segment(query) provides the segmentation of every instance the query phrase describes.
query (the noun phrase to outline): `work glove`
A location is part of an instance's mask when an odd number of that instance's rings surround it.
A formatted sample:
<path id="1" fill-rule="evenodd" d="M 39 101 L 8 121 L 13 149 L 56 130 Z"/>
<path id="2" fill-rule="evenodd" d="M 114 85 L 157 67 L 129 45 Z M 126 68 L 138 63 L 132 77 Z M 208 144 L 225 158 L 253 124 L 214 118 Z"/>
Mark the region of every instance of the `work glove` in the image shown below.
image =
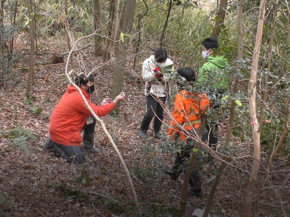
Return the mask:
<path id="1" fill-rule="evenodd" d="M 158 79 L 156 80 L 161 80 L 161 77 L 163 77 L 163 75 L 159 67 L 155 67 L 154 71 L 155 73 L 155 77 Z"/>

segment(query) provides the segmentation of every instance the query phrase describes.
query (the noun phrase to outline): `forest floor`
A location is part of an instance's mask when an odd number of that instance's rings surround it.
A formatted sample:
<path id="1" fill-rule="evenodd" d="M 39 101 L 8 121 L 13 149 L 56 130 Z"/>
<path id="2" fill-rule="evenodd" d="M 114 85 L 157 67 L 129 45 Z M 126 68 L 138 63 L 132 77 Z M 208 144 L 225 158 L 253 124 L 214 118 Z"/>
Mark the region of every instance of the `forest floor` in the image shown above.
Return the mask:
<path id="1" fill-rule="evenodd" d="M 32 89 L 32 101 L 27 101 L 25 95 L 28 72 L 24 68 L 18 70 L 8 87 L 0 89 L 0 123 L 1 127 L 0 144 L 0 216 L 104 216 L 108 217 L 127 216 L 177 216 L 176 211 L 179 207 L 184 174 L 180 175 L 178 181 L 174 182 L 161 169 L 166 167 L 171 167 L 174 160 L 174 155 L 170 153 L 161 151 L 162 142 L 152 137 L 152 126 L 149 131 L 149 138 L 146 142 L 138 137 L 138 132 L 142 118 L 146 109 L 143 85 L 137 84 L 138 74 L 142 69 L 139 63 L 135 73 L 129 65 L 124 85 L 124 91 L 127 97 L 121 106 L 121 111 L 119 117 L 107 116 L 102 118 L 108 130 L 114 139 L 130 171 L 140 205 L 138 211 L 134 205 L 134 200 L 129 186 L 128 181 L 118 157 L 99 124 L 97 124 L 95 133 L 96 147 L 102 151 L 98 154 L 85 154 L 85 166 L 70 165 L 50 152 L 43 152 L 42 147 L 48 135 L 49 119 L 55 106 L 68 86 L 64 73 L 65 63 L 43 65 L 39 64 L 35 66 L 36 82 Z M 211 211 L 211 216 L 242 216 L 246 189 L 249 175 L 243 171 L 252 171 L 247 159 L 235 159 L 234 165 L 242 170 L 227 166 L 214 197 L 214 201 Z M 267 182 L 258 205 L 256 216 L 290 216 L 289 173 L 280 172 L 271 174 Z M 203 178 L 202 184 L 203 198 L 198 198 L 188 194 L 187 212 L 186 216 L 190 216 L 193 211 L 198 207 L 206 204 L 216 172 L 213 162 L 218 166 L 218 162 L 212 161 L 203 166 L 201 173 Z M 96 103 L 100 102 L 103 98 L 110 97 L 112 81 L 112 73 L 108 68 L 103 76 L 96 72 L 96 92 L 92 100 Z M 91 50 L 87 50 L 85 54 L 86 67 L 92 68 L 100 63 L 101 59 L 94 58 Z M 250 143 L 240 143 L 235 139 L 234 144 L 238 151 L 237 156 L 247 155 L 250 150 Z M 289 166 L 285 165 L 284 161 L 278 159 L 273 162 L 272 171 L 288 170 Z M 21 133 L 21 129 L 29 130 L 37 135 L 37 139 L 33 140 L 15 136 Z M 43 108 L 41 114 L 37 115 L 32 110 L 38 108 Z M 263 152 L 262 159 L 264 166 L 267 155 Z M 164 124 L 162 133 L 166 134 L 168 128 Z M 36 62 L 44 61 L 41 56 L 37 56 Z M 225 132 L 222 128 L 220 135 L 222 141 Z M 169 116 L 165 114 L 165 122 L 169 124 Z M 259 183 L 264 172 L 259 173 Z M 29 151 L 24 152 L 25 142 Z"/>

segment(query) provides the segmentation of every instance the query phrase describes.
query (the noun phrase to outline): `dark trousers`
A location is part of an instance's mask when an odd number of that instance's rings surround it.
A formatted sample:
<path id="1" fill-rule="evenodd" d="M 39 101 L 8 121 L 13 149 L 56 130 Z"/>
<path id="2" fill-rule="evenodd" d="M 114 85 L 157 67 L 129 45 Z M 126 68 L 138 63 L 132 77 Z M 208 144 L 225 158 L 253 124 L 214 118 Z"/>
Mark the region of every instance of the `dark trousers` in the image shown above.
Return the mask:
<path id="1" fill-rule="evenodd" d="M 141 126 L 141 130 L 147 131 L 151 121 L 154 117 L 154 131 L 157 132 L 160 130 L 162 123 L 163 118 L 164 110 L 161 104 L 157 101 L 158 99 L 161 100 L 162 103 L 165 103 L 166 97 L 156 97 L 157 99 L 156 101 L 151 95 L 149 95 L 147 96 L 146 97 L 147 111 L 143 119 Z"/>
<path id="2" fill-rule="evenodd" d="M 46 150 L 54 148 L 55 152 L 61 157 L 66 160 L 70 163 L 82 164 L 83 162 L 83 157 L 81 147 L 77 146 L 71 146 L 60 144 L 57 143 L 52 141 L 49 136 L 46 141 L 45 145 L 44 146 L 44 150 Z M 84 147 L 89 148 L 93 147 L 94 143 L 94 134 L 96 122 L 96 118 L 93 118 L 93 123 L 89 124 L 86 123 L 83 128 L 84 133 L 83 135 L 83 139 Z"/>
<path id="3" fill-rule="evenodd" d="M 180 152 L 176 154 L 176 157 L 174 165 L 172 169 L 173 171 L 176 175 L 176 179 L 182 171 L 186 171 L 186 170 L 188 166 L 192 151 L 196 142 L 191 139 L 188 139 L 188 142 L 182 147 Z M 196 160 L 194 168 L 190 178 L 189 183 L 193 191 L 200 191 L 201 187 L 201 179 L 200 175 L 198 171 L 201 166 L 203 160 L 200 152 L 197 152 Z M 208 132 L 206 128 L 204 128 L 204 129 L 201 140 L 206 141 L 208 137 Z M 180 142 L 179 141 L 179 135 L 177 135 L 176 138 L 176 143 Z M 195 129 L 196 133 L 198 132 L 198 129 Z"/>
<path id="4" fill-rule="evenodd" d="M 54 142 L 54 148 L 59 155 L 69 163 L 82 164 L 84 160 L 83 161 L 83 156 L 82 152 L 81 147 L 77 146 L 71 146 L 59 144 Z"/>

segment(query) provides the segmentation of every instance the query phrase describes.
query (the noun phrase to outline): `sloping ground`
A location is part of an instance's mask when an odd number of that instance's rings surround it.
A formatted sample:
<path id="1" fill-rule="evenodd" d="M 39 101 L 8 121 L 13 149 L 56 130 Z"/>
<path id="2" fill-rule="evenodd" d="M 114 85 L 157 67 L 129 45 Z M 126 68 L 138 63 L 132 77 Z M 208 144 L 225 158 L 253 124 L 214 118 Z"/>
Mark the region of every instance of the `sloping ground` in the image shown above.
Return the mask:
<path id="1" fill-rule="evenodd" d="M 160 142 L 152 137 L 152 131 L 148 132 L 151 137 L 148 141 L 143 141 L 137 136 L 140 123 L 145 111 L 145 98 L 143 94 L 143 84 L 138 88 L 136 73 L 128 71 L 128 75 L 124 83 L 124 90 L 127 95 L 126 101 L 122 103 L 120 117 L 107 116 L 103 118 L 121 153 L 131 173 L 138 198 L 141 205 L 138 211 L 134 208 L 134 201 L 124 171 L 116 154 L 99 125 L 96 129 L 96 146 L 101 149 L 101 153 L 96 155 L 89 154 L 85 155 L 85 167 L 71 165 L 56 157 L 51 153 L 43 153 L 41 147 L 47 136 L 50 116 L 54 107 L 64 92 L 67 84 L 64 78 L 64 64 L 54 65 L 36 65 L 36 84 L 32 91 L 34 99 L 30 105 L 24 102 L 27 74 L 23 73 L 17 86 L 10 86 L 0 92 L 0 106 L 1 110 L 0 121 L 1 128 L 0 147 L 0 216 L 164 216 L 176 216 L 176 207 L 178 210 L 184 173 L 176 183 L 162 172 L 161 167 L 171 166 L 175 157 L 169 153 L 160 152 Z M 247 183 L 249 176 L 239 170 L 228 167 L 222 179 L 216 193 L 211 216 L 241 216 L 243 211 L 243 205 Z M 266 184 L 267 189 L 263 192 L 258 208 L 257 216 L 284 216 L 281 207 L 281 202 L 284 208 L 285 216 L 290 215 L 289 190 L 289 181 L 285 180 L 290 172 L 280 172 L 272 175 Z M 196 207 L 205 204 L 210 191 L 215 170 L 211 162 L 203 166 L 203 198 L 198 198 L 188 195 L 187 217 L 191 214 Z M 23 129 L 28 129 L 37 134 L 37 140 L 28 142 L 28 154 L 11 145 L 10 131 L 15 128 L 19 123 Z M 112 77 L 109 69 L 104 76 L 96 76 L 96 95 L 92 101 L 96 103 L 109 96 Z M 235 165 L 245 170 L 250 170 L 251 168 L 246 159 L 235 160 Z M 237 143 L 238 153 L 245 155 L 249 152 L 249 145 Z M 274 161 L 274 171 L 290 169 L 281 161 Z M 40 115 L 35 115 L 29 108 L 33 106 L 40 107 L 44 110 Z M 87 66 L 92 68 L 101 60 L 86 59 Z M 164 122 L 169 123 L 169 119 L 167 115 Z M 166 133 L 165 125 L 162 132 Z M 85 54 L 92 57 L 92 53 Z"/>

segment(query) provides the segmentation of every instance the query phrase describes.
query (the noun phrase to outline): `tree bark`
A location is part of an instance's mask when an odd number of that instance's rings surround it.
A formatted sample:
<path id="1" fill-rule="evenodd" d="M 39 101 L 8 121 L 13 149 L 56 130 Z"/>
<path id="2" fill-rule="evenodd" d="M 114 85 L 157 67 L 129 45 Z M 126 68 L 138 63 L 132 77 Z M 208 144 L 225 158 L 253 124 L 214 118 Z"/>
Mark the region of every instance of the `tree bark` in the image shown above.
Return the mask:
<path id="1" fill-rule="evenodd" d="M 172 6 L 172 0 L 170 0 L 169 3 L 168 11 L 166 20 L 164 26 L 160 40 L 160 48 L 162 48 L 163 44 L 164 34 L 165 36 L 166 27 L 167 27 L 170 14 Z"/>
<path id="2" fill-rule="evenodd" d="M 197 153 L 192 153 L 189 163 L 189 166 L 186 172 L 182 188 L 180 206 L 181 206 L 180 217 L 184 216 L 186 213 L 187 194 L 188 184 L 192 173 L 196 162 Z M 206 124 L 207 116 L 202 116 L 201 123 L 201 124 L 198 131 L 198 135 L 201 140 L 201 138 Z M 197 142 L 195 146 L 195 148 L 199 150 L 201 145 L 201 144 Z"/>
<path id="3" fill-rule="evenodd" d="M 215 192 L 218 185 L 223 172 L 226 166 L 226 162 L 222 162 L 222 163 L 219 169 L 210 193 L 205 209 L 203 216 L 203 217 L 207 217 L 210 211 L 212 204 Z M 238 31 L 239 35 L 238 54 L 238 60 L 242 59 L 243 45 L 243 30 L 242 26 L 243 18 L 243 0 L 239 0 L 238 17 Z M 232 128 L 234 123 L 235 111 L 236 104 L 234 99 L 232 99 L 231 102 L 230 114 L 229 123 L 227 129 L 226 139 L 225 142 L 225 146 L 229 146 L 230 140 L 232 133 Z M 237 94 L 239 77 L 237 76 L 235 79 L 234 84 L 233 91 L 234 95 L 236 92 Z M 237 64 L 236 67 L 237 71 L 239 71 L 241 65 Z"/>
<path id="4" fill-rule="evenodd" d="M 26 97 L 29 98 L 31 90 L 31 84 L 33 84 L 35 82 L 34 77 L 34 48 L 35 50 L 34 43 L 34 23 L 33 6 L 32 0 L 28 0 L 28 6 L 29 20 L 29 24 L 30 30 L 29 28 L 30 38 L 30 67 L 29 74 L 28 78 L 27 85 Z"/>
<path id="5" fill-rule="evenodd" d="M 105 60 L 109 59 L 113 56 L 115 56 L 115 46 L 117 46 L 116 42 L 117 40 L 117 34 L 119 26 L 120 21 L 119 18 L 119 12 L 120 0 L 113 0 L 111 1 L 110 10 L 110 18 L 108 28 L 108 35 L 105 52 L 104 51 L 105 59 Z"/>
<path id="6" fill-rule="evenodd" d="M 122 91 L 123 87 L 123 79 L 125 68 L 126 63 L 126 59 L 128 51 L 129 37 L 124 37 L 124 42 L 120 42 L 119 51 L 118 51 L 116 67 L 113 76 L 113 84 L 112 89 L 111 98 L 114 98 Z M 134 12 L 136 0 L 127 0 L 126 3 L 124 13 L 124 20 L 122 24 L 121 33 L 126 34 L 130 34 L 132 28 L 134 16 Z M 116 105 L 115 110 L 114 110 L 117 116 L 119 112 L 120 105 Z"/>
<path id="7" fill-rule="evenodd" d="M 259 124 L 257 120 L 256 107 L 256 95 L 257 73 L 258 63 L 262 37 L 265 12 L 265 7 L 266 1 L 262 0 L 260 2 L 259 14 L 258 25 L 257 29 L 255 46 L 252 64 L 251 74 L 248 88 L 249 100 L 249 106 L 252 131 L 254 146 L 254 155 L 255 161 L 254 159 L 253 167 L 251 172 L 251 176 L 249 179 L 245 199 L 244 216 L 249 217 L 251 214 L 252 206 L 252 202 L 254 187 L 259 169 L 260 165 L 260 137 Z"/>
<path id="8" fill-rule="evenodd" d="M 94 31 L 96 31 L 100 28 L 101 20 L 101 0 L 93 0 L 93 9 L 94 27 Z M 94 35 L 94 55 L 97 56 L 101 56 L 102 54 L 102 44 L 101 40 L 102 38 L 97 35 Z"/>
<path id="9" fill-rule="evenodd" d="M 226 16 L 227 4 L 227 0 L 220 0 L 220 4 L 217 16 L 216 15 L 216 20 L 214 28 L 213 27 L 212 37 L 217 38 L 218 38 L 221 31 L 222 25 L 224 24 L 225 14 Z"/>

